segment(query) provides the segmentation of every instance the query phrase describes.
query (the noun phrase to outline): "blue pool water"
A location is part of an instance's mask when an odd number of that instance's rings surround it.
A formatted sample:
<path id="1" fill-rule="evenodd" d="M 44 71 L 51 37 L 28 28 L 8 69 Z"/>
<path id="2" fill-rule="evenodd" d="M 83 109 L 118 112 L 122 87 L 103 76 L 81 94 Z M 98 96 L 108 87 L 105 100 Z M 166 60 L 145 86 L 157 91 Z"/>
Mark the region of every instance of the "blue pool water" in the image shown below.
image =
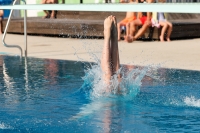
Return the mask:
<path id="1" fill-rule="evenodd" d="M 100 71 L 98 65 L 81 62 L 64 61 L 60 60 L 27 58 L 27 59 L 9 56 L 0 56 L 0 132 L 12 133 L 20 132 L 24 133 L 29 132 L 38 133 L 75 132 L 91 132 L 100 133 L 115 132 L 130 133 L 134 132 L 138 133 L 189 132 L 200 132 L 200 71 L 195 71 L 177 70 L 152 67 L 141 67 L 124 65 L 121 71 L 124 75 L 121 87 L 123 90 L 120 94 L 114 92 L 108 96 L 99 91 L 102 85 L 98 76 Z"/>

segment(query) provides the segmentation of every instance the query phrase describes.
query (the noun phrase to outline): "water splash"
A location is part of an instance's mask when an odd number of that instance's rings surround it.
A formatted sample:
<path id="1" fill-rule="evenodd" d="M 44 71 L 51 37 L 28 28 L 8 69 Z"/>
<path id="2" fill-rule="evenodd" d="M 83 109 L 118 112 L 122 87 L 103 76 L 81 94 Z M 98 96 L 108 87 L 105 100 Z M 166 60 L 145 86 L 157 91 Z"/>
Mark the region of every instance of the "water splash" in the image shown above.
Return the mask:
<path id="1" fill-rule="evenodd" d="M 128 99 L 130 100 L 136 96 L 140 90 L 140 87 L 142 83 L 142 80 L 146 74 L 149 69 L 148 67 L 139 68 L 134 68 L 130 70 L 129 70 L 124 66 L 122 66 L 116 74 L 112 76 L 111 80 L 110 81 L 110 86 L 108 87 L 104 84 L 102 77 L 103 72 L 100 66 L 100 62 L 97 62 L 97 64 L 92 65 L 85 70 L 85 75 L 82 79 L 84 80 L 84 83 L 82 87 L 91 99 L 94 99 L 106 96 L 112 97 L 118 95 L 122 96 L 125 98 L 123 99 Z M 121 74 L 121 81 L 118 80 L 118 74 Z M 108 92 L 107 88 L 108 89 L 110 90 Z"/>
<path id="2" fill-rule="evenodd" d="M 151 76 L 152 70 L 156 68 L 154 67 L 148 66 L 142 67 L 138 67 L 123 65 L 112 77 L 110 81 L 110 85 L 108 86 L 104 83 L 103 76 L 103 72 L 101 68 L 101 65 L 100 58 L 91 51 L 93 51 L 87 43 L 85 43 L 83 47 L 87 52 L 89 55 L 96 63 L 91 63 L 87 65 L 84 71 L 85 71 L 85 76 L 81 78 L 83 79 L 84 83 L 80 89 L 79 91 L 87 98 L 91 101 L 80 108 L 80 112 L 70 118 L 69 120 L 76 120 L 90 115 L 99 110 L 108 108 L 108 105 L 114 106 L 116 102 L 120 100 L 125 101 L 132 101 L 140 91 L 140 88 L 142 83 L 142 79 L 147 75 L 147 76 Z M 120 81 L 119 82 L 118 76 L 120 73 L 121 77 Z M 82 60 L 75 52 L 80 62 Z"/>
<path id="3" fill-rule="evenodd" d="M 80 91 L 84 93 L 86 97 L 90 99 L 92 101 L 80 108 L 80 112 L 70 118 L 69 120 L 75 120 L 83 118 L 90 115 L 99 110 L 108 108 L 107 105 L 111 105 L 114 106 L 116 102 L 120 100 L 125 101 L 130 101 L 134 99 L 136 95 L 140 92 L 140 87 L 142 83 L 142 80 L 146 74 L 149 69 L 149 67 L 137 68 L 130 69 L 125 66 L 122 66 L 116 74 L 112 76 L 109 87 L 104 84 L 102 77 L 103 72 L 100 66 L 100 61 L 99 61 L 95 64 L 90 64 L 85 71 L 85 76 L 81 78 L 85 81 L 80 90 Z M 119 82 L 118 78 L 118 74 L 121 74 L 121 81 Z M 106 89 L 110 89 L 109 91 Z"/>
<path id="4" fill-rule="evenodd" d="M 1 124 L 0 122 L 0 129 L 14 129 L 12 127 L 2 122 Z"/>
<path id="5" fill-rule="evenodd" d="M 184 103 L 188 106 L 196 107 L 200 107 L 200 99 L 195 98 L 194 96 L 189 96 L 191 97 L 186 96 L 184 100 Z"/>

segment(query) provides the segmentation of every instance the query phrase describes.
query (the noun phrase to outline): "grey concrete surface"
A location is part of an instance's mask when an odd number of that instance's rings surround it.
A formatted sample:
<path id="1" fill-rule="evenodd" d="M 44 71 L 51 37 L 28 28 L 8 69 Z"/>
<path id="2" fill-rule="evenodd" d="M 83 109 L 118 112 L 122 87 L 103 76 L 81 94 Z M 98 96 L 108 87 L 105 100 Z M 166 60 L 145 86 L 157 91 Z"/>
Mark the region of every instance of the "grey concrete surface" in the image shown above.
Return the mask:
<path id="1" fill-rule="evenodd" d="M 139 65 L 141 66 L 152 65 L 159 66 L 165 68 L 170 68 L 192 70 L 196 70 L 200 71 L 200 39 L 190 39 L 188 40 L 177 40 L 169 42 L 150 41 L 148 42 L 140 41 L 136 41 L 132 43 L 127 43 L 123 41 L 119 41 L 120 60 L 121 64 Z M 64 38 L 49 37 L 37 36 L 28 36 L 28 57 L 41 58 L 46 58 L 66 60 L 83 61 L 93 62 L 96 61 L 95 56 L 99 59 L 101 57 L 101 53 L 103 44 L 103 39 L 86 39 Z M 24 36 L 22 35 L 7 34 L 6 39 L 6 44 L 15 44 L 20 45 L 24 50 Z M 6 48 L 1 42 L 0 49 L 0 54 L 13 55 L 20 55 L 20 51 L 15 48 Z"/>

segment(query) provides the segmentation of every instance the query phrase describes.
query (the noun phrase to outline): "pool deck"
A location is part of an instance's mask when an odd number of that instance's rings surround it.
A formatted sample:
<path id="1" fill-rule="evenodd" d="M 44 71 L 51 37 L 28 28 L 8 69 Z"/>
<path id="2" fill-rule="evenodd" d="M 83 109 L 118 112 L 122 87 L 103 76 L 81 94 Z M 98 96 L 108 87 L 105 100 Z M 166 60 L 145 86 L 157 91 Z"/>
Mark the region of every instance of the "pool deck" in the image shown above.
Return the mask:
<path id="1" fill-rule="evenodd" d="M 170 68 L 192 70 L 196 70 L 200 71 L 200 40 L 198 37 L 197 39 L 179 40 L 174 40 L 170 42 L 148 41 L 136 41 L 132 43 L 127 43 L 123 41 L 119 41 L 120 60 L 121 64 L 139 65 L 140 66 L 152 65 L 159 66 L 165 68 Z M 28 57 L 42 58 L 59 59 L 64 60 L 85 61 L 94 62 L 92 55 L 97 55 L 97 57 L 100 57 L 103 44 L 103 39 L 87 39 L 65 38 L 48 37 L 40 36 L 28 36 Z M 11 34 L 7 34 L 5 42 L 8 44 L 14 44 L 19 45 L 24 49 L 24 36 L 22 35 Z M 1 42 L 0 49 L 0 54 L 16 55 L 20 55 L 20 51 L 15 48 L 6 48 Z"/>

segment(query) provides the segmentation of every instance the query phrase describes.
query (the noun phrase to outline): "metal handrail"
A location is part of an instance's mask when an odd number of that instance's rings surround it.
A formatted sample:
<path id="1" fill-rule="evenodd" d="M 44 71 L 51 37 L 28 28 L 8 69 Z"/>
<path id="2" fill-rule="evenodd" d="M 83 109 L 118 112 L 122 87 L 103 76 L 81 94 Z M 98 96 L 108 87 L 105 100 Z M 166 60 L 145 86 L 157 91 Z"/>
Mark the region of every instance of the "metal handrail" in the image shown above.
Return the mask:
<path id="1" fill-rule="evenodd" d="M 23 56 L 23 52 L 21 47 L 17 45 L 10 45 L 6 44 L 5 39 L 7 32 L 8 27 L 10 22 L 13 11 L 13 8 L 10 12 L 7 22 L 4 32 L 2 39 L 2 41 L 5 47 L 10 47 L 14 48 L 14 47 L 19 49 L 21 53 L 21 58 Z M 26 11 L 25 9 L 24 11 L 24 29 L 25 43 L 25 56 L 27 56 L 27 21 L 26 16 L 27 18 Z M 13 5 L 16 5 L 14 4 L 18 1 L 16 0 L 14 0 Z M 25 3 L 23 4 L 26 4 L 25 0 L 21 0 Z"/>
<path id="2" fill-rule="evenodd" d="M 27 56 L 27 10 L 24 10 L 24 33 L 25 47 L 25 51 L 24 52 L 26 58 Z M 26 6 L 26 1 L 24 0 L 22 0 L 24 3 Z"/>

